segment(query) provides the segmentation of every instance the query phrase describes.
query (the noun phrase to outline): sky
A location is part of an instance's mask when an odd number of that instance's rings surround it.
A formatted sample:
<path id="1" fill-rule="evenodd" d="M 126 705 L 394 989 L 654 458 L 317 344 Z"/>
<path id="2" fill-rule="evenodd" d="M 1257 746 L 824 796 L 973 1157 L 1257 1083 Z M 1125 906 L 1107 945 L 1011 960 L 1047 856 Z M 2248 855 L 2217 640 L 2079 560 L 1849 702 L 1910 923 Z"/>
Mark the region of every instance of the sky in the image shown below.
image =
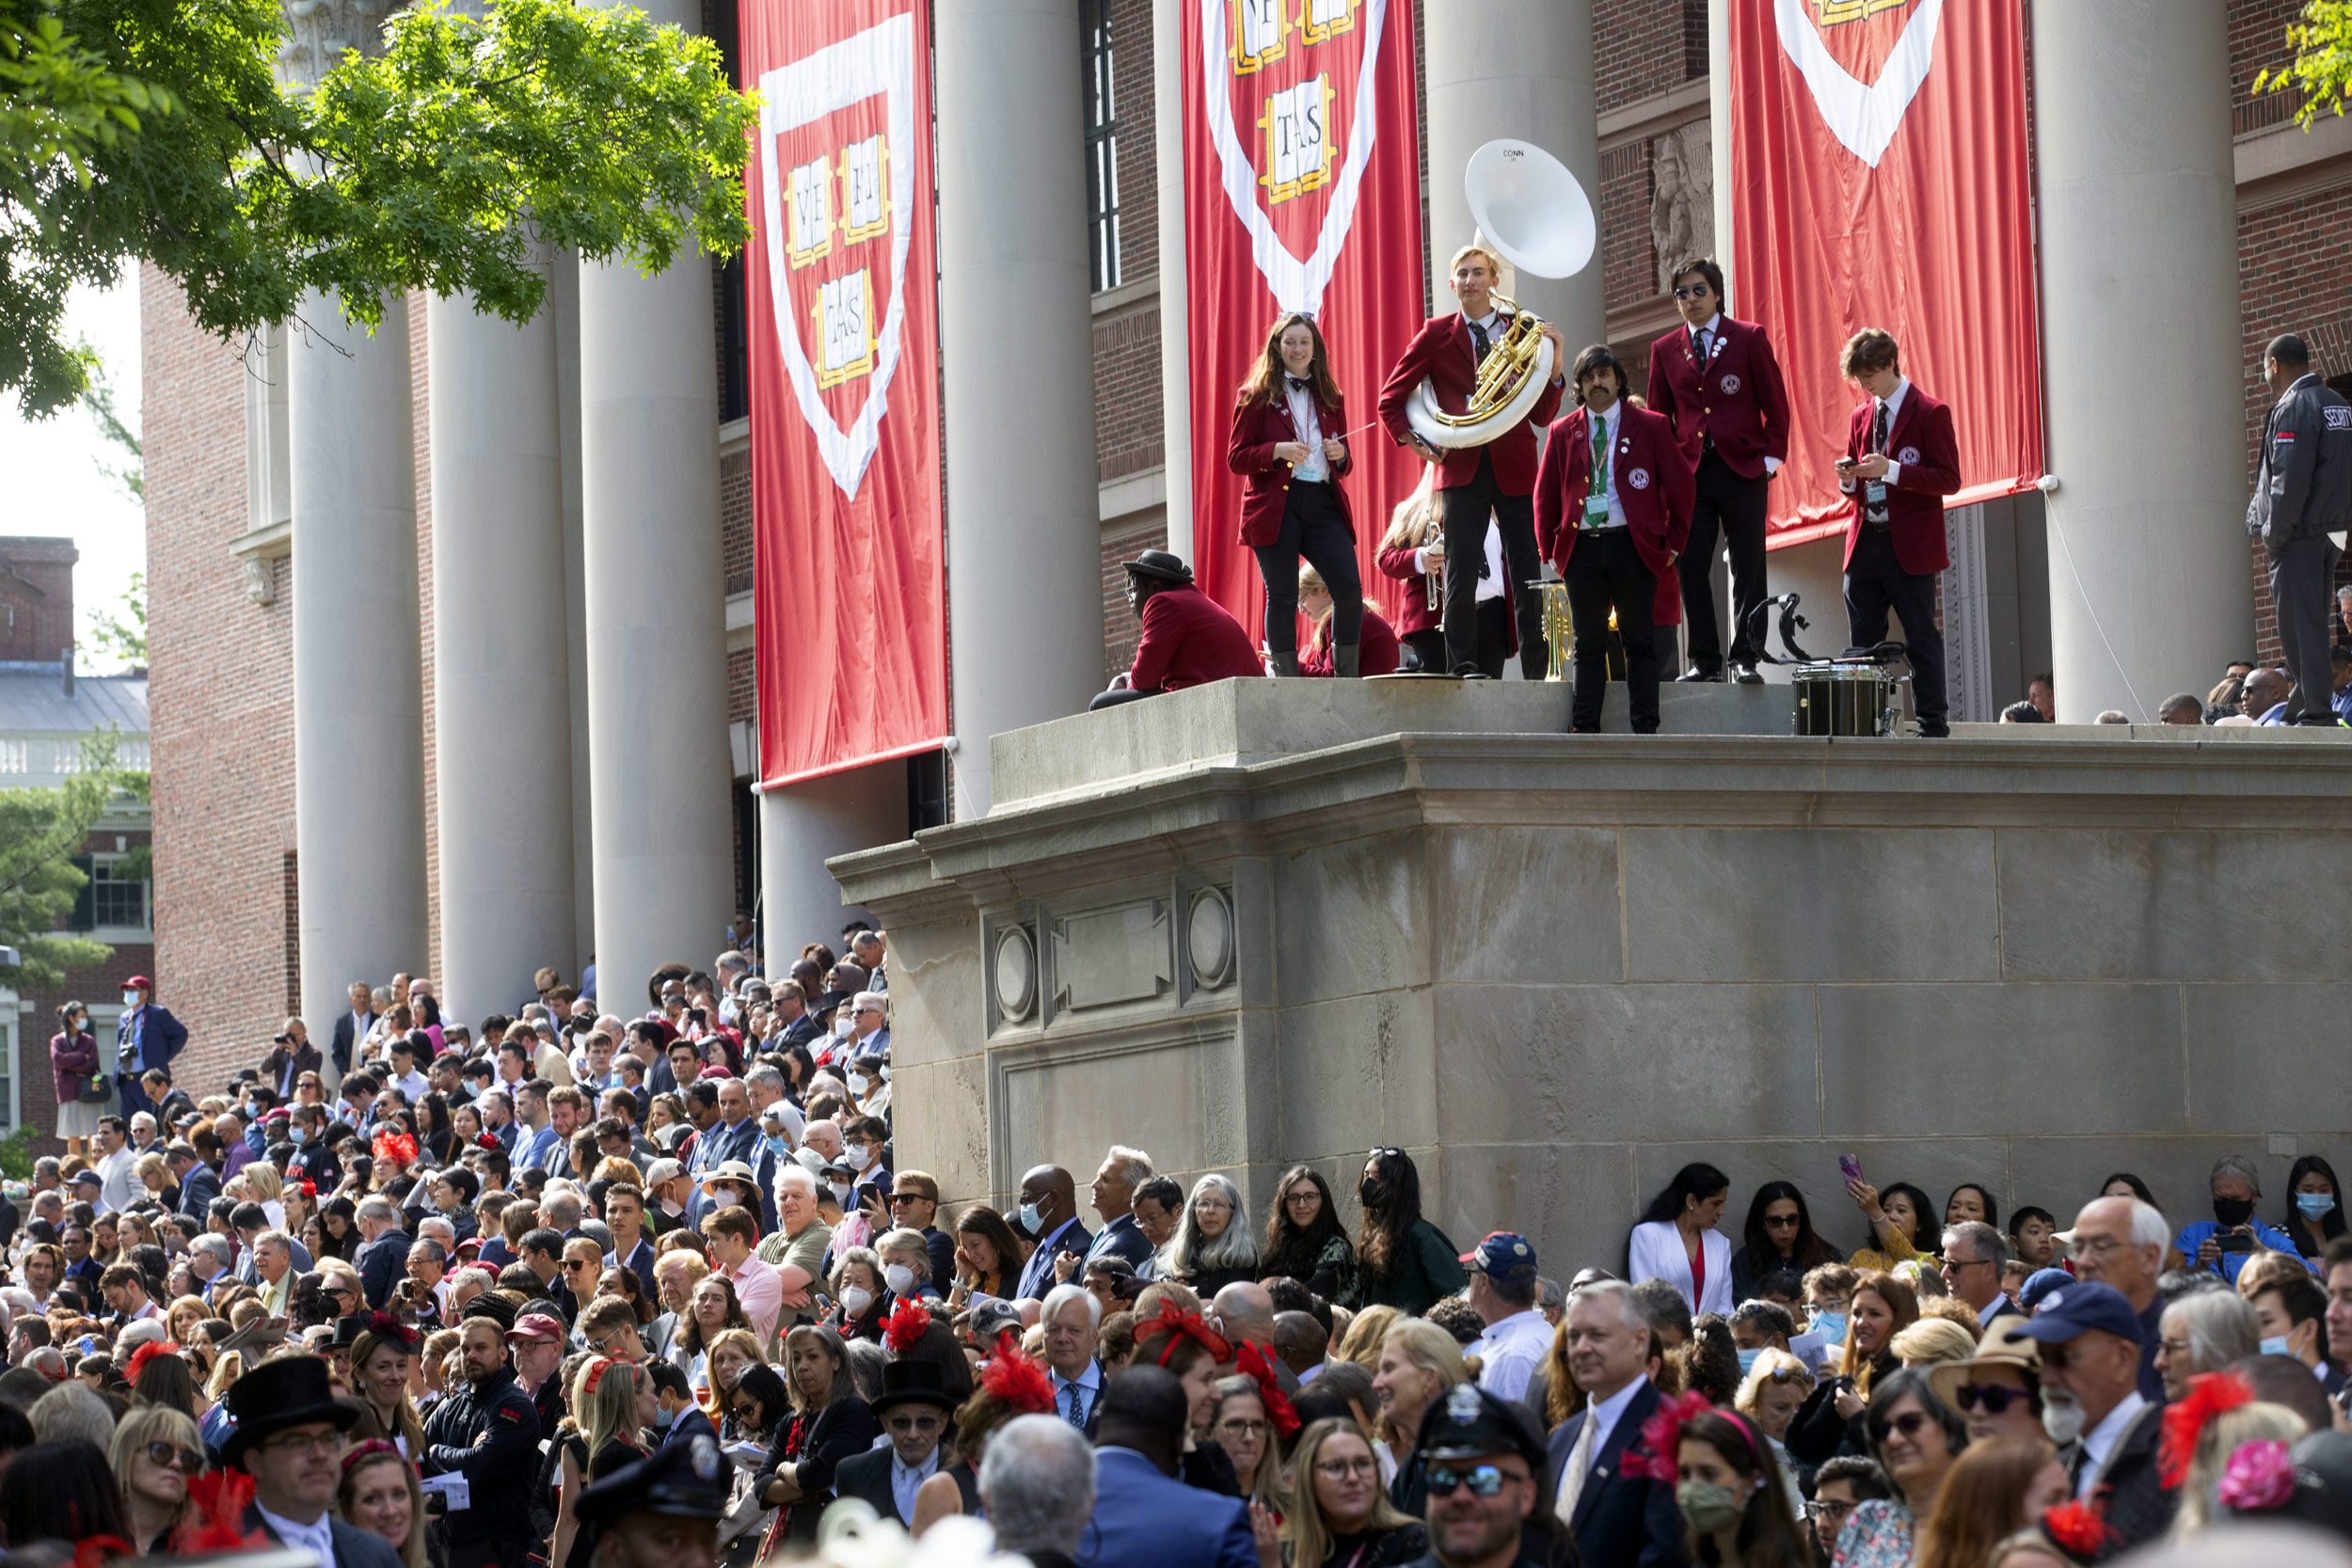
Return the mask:
<path id="1" fill-rule="evenodd" d="M 79 404 L 40 422 L 24 419 L 12 394 L 0 398 L 0 473 L 9 475 L 0 508 L 0 534 L 40 536 L 72 535 L 80 549 L 74 580 L 77 628 L 85 645 L 78 665 L 88 673 L 110 673 L 114 668 L 87 649 L 90 610 L 114 607 L 130 585 L 131 575 L 144 570 L 145 533 L 142 508 L 98 467 L 123 455 L 103 437 L 92 416 Z M 64 338 L 86 337 L 95 345 L 116 388 L 118 412 L 134 430 L 138 429 L 139 333 L 136 274 L 127 268 L 120 282 L 105 290 L 77 288 L 70 298 Z"/>

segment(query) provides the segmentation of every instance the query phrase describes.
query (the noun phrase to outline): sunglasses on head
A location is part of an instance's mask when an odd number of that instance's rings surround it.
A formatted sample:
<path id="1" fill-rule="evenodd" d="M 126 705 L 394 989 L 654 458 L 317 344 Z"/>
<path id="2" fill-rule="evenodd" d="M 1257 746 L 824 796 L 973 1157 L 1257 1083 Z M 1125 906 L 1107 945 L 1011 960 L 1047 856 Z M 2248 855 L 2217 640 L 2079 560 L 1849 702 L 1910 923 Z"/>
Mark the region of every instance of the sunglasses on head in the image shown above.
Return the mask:
<path id="1" fill-rule="evenodd" d="M 1980 1406 L 1988 1416 L 2000 1417 L 2013 1404 L 2026 1402 L 2030 1397 L 2023 1390 L 1995 1386 L 1963 1385 L 1954 1391 L 1954 1402 L 1963 1413 L 1973 1412 Z"/>
<path id="2" fill-rule="evenodd" d="M 1432 1497 L 1451 1496 L 1467 1483 L 1473 1497 L 1491 1498 L 1499 1495 L 1510 1478 L 1496 1465 L 1482 1465 L 1465 1469 L 1435 1465 L 1426 1471 L 1428 1496 Z"/>
<path id="3" fill-rule="evenodd" d="M 1882 1440 L 1887 1433 L 1899 1433 L 1907 1439 L 1915 1438 L 1919 1432 L 1931 1423 L 1931 1417 L 1916 1410 L 1904 1412 L 1888 1419 L 1882 1431 Z"/>

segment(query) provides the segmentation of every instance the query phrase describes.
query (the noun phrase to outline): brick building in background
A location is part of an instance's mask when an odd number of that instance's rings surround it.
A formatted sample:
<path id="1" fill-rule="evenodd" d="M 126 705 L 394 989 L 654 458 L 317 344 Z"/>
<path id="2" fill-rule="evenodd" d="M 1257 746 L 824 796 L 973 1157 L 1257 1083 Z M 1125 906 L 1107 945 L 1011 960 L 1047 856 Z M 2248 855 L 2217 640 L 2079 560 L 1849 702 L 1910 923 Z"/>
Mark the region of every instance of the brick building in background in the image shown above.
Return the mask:
<path id="1" fill-rule="evenodd" d="M 143 771 L 149 761 L 147 682 L 144 673 L 95 677 L 74 673 L 69 657 L 74 636 L 72 570 L 79 553 L 67 538 L 0 538 L 0 789 L 54 788 L 82 768 L 84 737 L 112 730 L 118 767 Z M 27 1122 L 40 1131 L 37 1152 L 62 1152 L 55 1136 L 56 1098 L 46 1048 L 65 1001 L 84 1003 L 101 1039 L 111 1043 L 124 977 L 152 972 L 154 954 L 151 880 L 140 873 L 139 856 L 151 843 L 150 809 L 133 797 L 119 796 L 93 828 L 75 863 L 91 879 L 65 923 L 65 933 L 106 942 L 114 953 L 99 965 L 69 971 L 58 986 L 0 990 L 0 1136 Z M 178 999 L 158 994 L 164 1006 L 177 1006 Z"/>
<path id="2" fill-rule="evenodd" d="M 297 992 L 289 526 L 284 451 L 283 340 L 225 346 L 193 328 L 167 284 L 151 271 L 142 278 L 151 609 L 157 722 L 156 819 L 167 828 L 155 872 L 163 913 L 158 992 L 189 1024 L 199 1074 L 258 1059 Z M 1093 334 L 1105 674 L 1126 664 L 1137 635 L 1117 562 L 1168 539 L 1161 394 L 1152 0 L 1081 0 L 1069 65 L 1087 82 Z M 1681 252 L 1714 248 L 1706 0 L 1594 0 L 1601 188 L 1595 192 L 1611 343 L 1642 381 L 1649 341 L 1676 319 L 1661 269 Z M 2352 370 L 2352 119 L 2294 129 L 2292 95 L 2253 93 L 2257 73 L 2286 60 L 2285 31 L 2299 0 L 2230 0 L 2249 478 L 2263 407 L 2259 348 L 2279 330 L 2303 332 L 2331 379 Z M 739 268 L 713 267 L 713 328 L 722 404 L 722 517 L 739 902 L 756 896 L 750 492 L 744 327 Z M 1987 717 L 2049 663 L 2048 572 L 2039 496 L 1968 508 L 1983 538 L 1982 569 L 1945 592 L 1983 598 L 1979 689 L 1956 691 L 1956 716 Z M 396 594 L 414 605 L 426 650 L 432 649 L 431 509 L 425 407 L 432 373 L 421 329 L 412 337 L 419 516 L 418 571 L 397 582 L 349 584 L 351 594 Z M 1774 587 L 1800 586 L 1821 625 L 1838 625 L 1836 541 L 1772 552 Z M 944 763 L 936 753 L 908 761 L 910 828 L 942 819 Z M 353 734 L 353 746 L 422 746 L 429 824 L 436 794 L 433 737 Z M 2249 563 L 2263 653 L 2278 652 L 2257 551 Z M 733 58 L 733 5 L 711 0 L 706 23 Z M 561 584 L 548 584 L 541 611 L 559 614 Z M 1430 182 L 1458 182 L 1459 170 L 1429 169 Z M 1461 236 L 1431 236 L 1441 251 Z"/>

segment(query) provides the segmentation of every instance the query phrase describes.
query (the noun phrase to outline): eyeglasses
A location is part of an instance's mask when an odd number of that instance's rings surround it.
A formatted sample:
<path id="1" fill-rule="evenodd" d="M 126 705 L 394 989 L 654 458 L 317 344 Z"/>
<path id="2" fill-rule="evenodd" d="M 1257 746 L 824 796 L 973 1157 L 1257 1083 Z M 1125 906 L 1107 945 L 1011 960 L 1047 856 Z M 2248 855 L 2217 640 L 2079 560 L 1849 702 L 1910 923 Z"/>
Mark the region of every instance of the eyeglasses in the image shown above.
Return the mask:
<path id="1" fill-rule="evenodd" d="M 1700 299 L 1708 296 L 1713 292 L 1708 285 L 1703 283 L 1698 285 L 1677 287 L 1673 292 L 1674 297 L 1678 300 L 1691 299 Z"/>
<path id="2" fill-rule="evenodd" d="M 592 1267 L 586 1260 L 573 1259 L 566 1260 L 562 1264 L 563 1268 L 568 1272 L 580 1272 Z"/>
<path id="3" fill-rule="evenodd" d="M 1263 1419 L 1233 1418 L 1217 1422 L 1217 1430 L 1263 1437 L 1269 1429 L 1269 1423 Z"/>
<path id="4" fill-rule="evenodd" d="M 1428 1496 L 1432 1497 L 1451 1496 L 1466 1484 L 1474 1497 L 1491 1498 L 1499 1495 L 1512 1478 L 1495 1465 L 1481 1465 L 1466 1470 L 1459 1470 L 1446 1466 L 1433 1466 L 1426 1472 Z"/>
<path id="5" fill-rule="evenodd" d="M 1293 1192 L 1285 1196 L 1284 1201 L 1287 1206 L 1299 1206 L 1320 1203 L 1320 1194 L 1311 1188 L 1308 1188 Z"/>
<path id="6" fill-rule="evenodd" d="M 1796 1216 L 1768 1216 L 1764 1220 L 1765 1227 L 1769 1229 L 1795 1229 L 1800 1226 L 1800 1219 Z"/>
<path id="7" fill-rule="evenodd" d="M 1997 1418 L 2007 1411 L 2010 1405 L 2027 1401 L 2031 1397 L 2024 1390 L 1996 1386 L 1963 1385 L 1954 1391 L 1954 1403 L 1963 1412 L 1975 1412 L 1980 1404 L 1986 1415 Z"/>
<path id="8" fill-rule="evenodd" d="M 895 1207 L 901 1204 L 918 1202 L 935 1202 L 936 1200 L 924 1193 L 894 1193 L 889 1196 L 888 1201 L 891 1206 Z"/>
<path id="9" fill-rule="evenodd" d="M 1808 1518 L 1817 1521 L 1840 1522 L 1854 1510 L 1857 1504 L 1853 1502 L 1821 1501 L 1813 1501 L 1804 1504 L 1804 1511 Z"/>
<path id="10" fill-rule="evenodd" d="M 1374 1476 L 1377 1474 L 1377 1463 L 1373 1457 L 1345 1460 L 1318 1460 L 1314 1466 L 1317 1473 L 1335 1480 L 1343 1480 L 1353 1475 Z"/>
<path id="11" fill-rule="evenodd" d="M 1920 1431 L 1931 1423 L 1931 1417 L 1916 1410 L 1904 1412 L 1889 1418 L 1881 1430 L 1881 1441 L 1891 1432 L 1907 1439 L 1915 1439 Z"/>
<path id="12" fill-rule="evenodd" d="M 1970 1266 L 1992 1266 L 1992 1260 L 1969 1259 L 1954 1259 L 1947 1258 L 1940 1265 L 1940 1273 L 1954 1273 Z"/>
<path id="13" fill-rule="evenodd" d="M 147 1458 L 158 1466 L 168 1467 L 176 1466 L 188 1476 L 193 1477 L 201 1473 L 204 1462 L 200 1453 L 162 1441 L 148 1444 L 145 1450 Z"/>
<path id="14" fill-rule="evenodd" d="M 322 1433 L 283 1434 L 263 1441 L 257 1446 L 280 1453 L 318 1453 L 334 1454 L 340 1450 L 342 1441 L 341 1433 L 331 1429 Z"/>
<path id="15" fill-rule="evenodd" d="M 886 1423 L 890 1431 L 897 1433 L 929 1432 L 941 1429 L 945 1423 L 940 1417 L 929 1414 L 916 1416 L 893 1416 Z"/>

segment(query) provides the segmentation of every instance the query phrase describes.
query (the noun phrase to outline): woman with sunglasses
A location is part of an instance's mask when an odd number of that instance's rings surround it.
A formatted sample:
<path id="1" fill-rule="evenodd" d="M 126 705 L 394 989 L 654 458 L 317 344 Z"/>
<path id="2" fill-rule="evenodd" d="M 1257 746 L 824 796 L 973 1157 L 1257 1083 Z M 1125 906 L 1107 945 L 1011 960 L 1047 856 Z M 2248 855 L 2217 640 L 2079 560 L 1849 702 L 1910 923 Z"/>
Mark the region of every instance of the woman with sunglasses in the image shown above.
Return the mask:
<path id="1" fill-rule="evenodd" d="M 1280 1529 L 1287 1560 L 1295 1568 L 1390 1568 L 1422 1558 L 1428 1549 L 1426 1528 L 1393 1507 L 1381 1484 L 1378 1461 L 1363 1431 L 1344 1417 L 1316 1420 L 1300 1433 L 1293 1451 L 1295 1481 Z"/>
<path id="2" fill-rule="evenodd" d="M 182 1519 L 187 1504 L 189 1482 L 204 1469 L 202 1445 L 195 1422 L 183 1411 L 161 1405 L 134 1407 L 116 1427 L 110 1449 L 110 1465 L 117 1481 L 131 1541 L 142 1553 L 159 1557 L 166 1549 L 169 1535 Z"/>
<path id="3" fill-rule="evenodd" d="M 1833 1568 L 1909 1568 L 1915 1555 L 1914 1536 L 1918 1523 L 1929 1516 L 1947 1475 L 1967 1442 L 1967 1430 L 1958 1416 L 1937 1400 L 1924 1370 L 1901 1369 L 1880 1378 L 1870 1397 L 1866 1427 L 1872 1454 L 1894 1485 L 1896 1497 L 1859 1503 L 1839 1535 Z"/>
<path id="4" fill-rule="evenodd" d="M 1730 1263 L 1733 1299 L 1742 1304 L 1758 1294 L 1758 1282 L 1775 1271 L 1790 1267 L 1801 1276 L 1817 1267 L 1842 1261 L 1836 1248 L 1815 1232 L 1804 1197 L 1792 1182 L 1773 1180 L 1759 1187 L 1753 1197 L 1742 1232 L 1743 1245 L 1732 1256 Z"/>
<path id="5" fill-rule="evenodd" d="M 1299 675 L 1296 637 L 1298 562 L 1302 555 L 1313 565 L 1333 600 L 1331 656 L 1333 674 L 1358 676 L 1363 599 L 1350 505 L 1340 482 L 1352 467 L 1352 456 L 1341 436 L 1346 428 L 1344 402 L 1328 365 L 1326 345 L 1311 316 L 1292 311 L 1275 322 L 1257 363 L 1237 393 L 1226 463 L 1246 481 L 1238 541 L 1255 554 L 1265 588 L 1264 643 L 1276 675 Z"/>
<path id="6" fill-rule="evenodd" d="M 1996 1318 L 1971 1360 L 1929 1369 L 1932 1393 L 1963 1418 L 1971 1443 L 2042 1436 L 2039 1341 L 2012 1331 L 2024 1319 Z"/>

